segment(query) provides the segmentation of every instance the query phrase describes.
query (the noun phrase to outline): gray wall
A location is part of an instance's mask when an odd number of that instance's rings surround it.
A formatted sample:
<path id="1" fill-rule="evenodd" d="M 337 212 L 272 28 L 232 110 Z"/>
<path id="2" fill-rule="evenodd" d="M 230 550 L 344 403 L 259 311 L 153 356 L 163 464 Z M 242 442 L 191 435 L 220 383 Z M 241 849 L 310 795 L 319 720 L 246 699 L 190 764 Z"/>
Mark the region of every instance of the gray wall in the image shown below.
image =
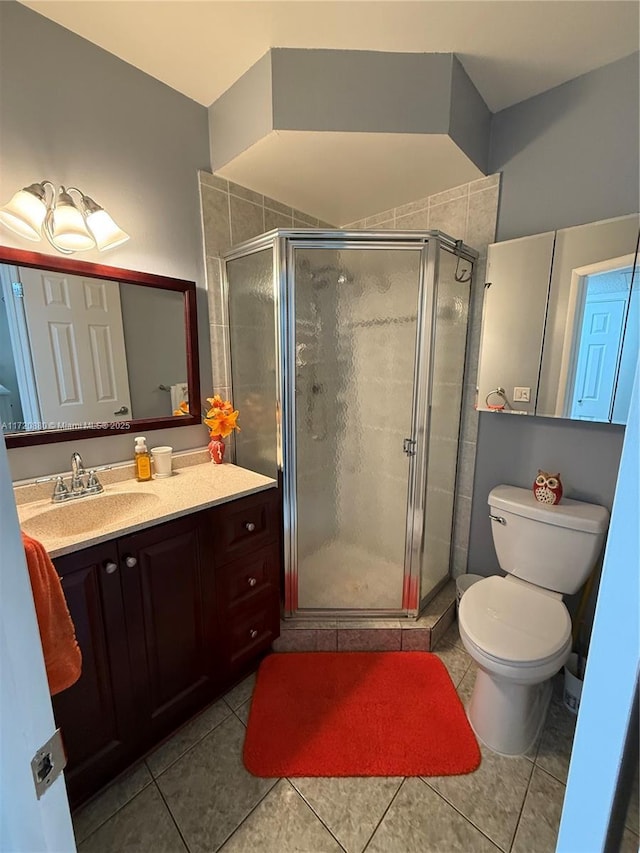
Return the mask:
<path id="1" fill-rule="evenodd" d="M 568 227 L 638 211 L 639 175 L 639 52 L 584 75 L 496 114 L 492 121 L 489 163 L 491 172 L 503 171 L 497 239 L 501 241 L 531 234 Z"/>
<path id="2" fill-rule="evenodd" d="M 186 356 L 187 350 L 184 317 L 184 295 L 179 292 L 152 288 L 129 284 L 120 284 L 120 293 L 132 415 L 137 419 L 172 415 L 171 394 L 159 387 L 187 382 Z"/>
<path id="3" fill-rule="evenodd" d="M 280 129 L 330 131 L 448 133 L 451 101 L 452 54 L 391 53 L 374 51 L 275 49 L 271 51 L 274 98 L 273 113 L 274 127 Z"/>
<path id="4" fill-rule="evenodd" d="M 273 130 L 272 78 L 271 69 L 271 50 L 259 60 L 210 106 L 208 114 L 210 141 L 210 160 L 213 169 L 218 169 Z"/>
<path id="5" fill-rule="evenodd" d="M 14 1 L 0 2 L 0 78 L 2 82 L 0 102 L 0 198 L 3 204 L 20 187 L 43 178 L 78 186 L 102 204 L 131 236 L 129 243 L 108 253 L 86 252 L 81 257 L 87 260 L 197 281 L 198 291 L 201 384 L 208 397 L 211 385 L 207 303 L 205 290 L 197 170 L 209 166 L 207 109 Z M 11 450 L 8 455 L 15 480 L 68 469 L 69 455 L 75 444 L 82 446 L 87 464 L 97 464 L 131 458 L 133 442 L 128 436 Z M 154 438 L 180 449 L 204 445 L 207 431 L 198 426 L 154 433 Z M 4 245 L 54 254 L 48 244 L 23 241 L 3 228 L 0 240 Z"/>
<path id="6" fill-rule="evenodd" d="M 449 134 L 465 154 L 483 171 L 487 169 L 491 113 L 458 59 L 452 53 L 398 53 L 377 51 L 273 48 L 256 63 L 209 108 L 212 169 L 218 170 L 271 131 L 344 132 Z"/>
<path id="7" fill-rule="evenodd" d="M 498 241 L 638 211 L 638 156 L 639 146 L 638 53 L 564 84 L 494 116 L 490 157 L 493 170 L 502 171 L 501 198 L 498 220 Z M 538 468 L 562 472 L 566 496 L 612 506 L 624 430 L 616 425 L 579 423 L 565 420 L 480 413 L 470 536 L 468 571 L 488 575 L 498 570 L 487 514 L 487 494 L 494 485 L 504 483 L 530 487 Z"/>

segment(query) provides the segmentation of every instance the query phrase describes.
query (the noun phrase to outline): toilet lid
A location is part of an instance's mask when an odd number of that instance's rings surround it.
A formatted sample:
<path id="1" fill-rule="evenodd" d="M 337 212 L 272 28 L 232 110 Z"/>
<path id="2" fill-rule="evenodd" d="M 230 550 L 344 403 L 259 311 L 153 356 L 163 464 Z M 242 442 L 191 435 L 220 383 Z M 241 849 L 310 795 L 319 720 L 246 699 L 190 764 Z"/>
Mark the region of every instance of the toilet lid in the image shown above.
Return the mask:
<path id="1" fill-rule="evenodd" d="M 498 659 L 532 664 L 553 656 L 565 646 L 571 634 L 571 621 L 567 609 L 561 600 L 529 587 L 496 576 L 487 578 L 471 586 L 464 594 L 460 603 L 460 619 L 471 641 L 488 654 Z"/>

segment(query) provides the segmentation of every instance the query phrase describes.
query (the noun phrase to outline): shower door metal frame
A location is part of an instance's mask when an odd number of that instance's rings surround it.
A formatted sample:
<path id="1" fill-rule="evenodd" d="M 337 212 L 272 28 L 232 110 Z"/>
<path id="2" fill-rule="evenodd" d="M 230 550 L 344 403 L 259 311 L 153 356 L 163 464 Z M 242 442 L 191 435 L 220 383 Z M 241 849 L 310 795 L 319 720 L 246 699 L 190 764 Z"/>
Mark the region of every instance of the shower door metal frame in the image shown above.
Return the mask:
<path id="1" fill-rule="evenodd" d="M 281 259 L 283 295 L 282 300 L 284 337 L 282 375 L 285 379 L 282 394 L 285 431 L 288 439 L 284 448 L 283 509 L 285 536 L 285 617 L 314 618 L 333 615 L 347 618 L 353 616 L 416 617 L 419 605 L 420 551 L 425 497 L 415 486 L 424 481 L 420 466 L 426 467 L 426 437 L 428 430 L 425 385 L 430 372 L 431 327 L 423 319 L 434 310 L 434 287 L 428 287 L 427 271 L 433 272 L 437 264 L 437 238 L 432 235 L 401 232 L 372 232 L 333 232 L 292 235 L 282 238 Z M 295 320 L 295 250 L 301 248 L 339 250 L 403 250 L 419 253 L 416 327 L 412 343 L 415 352 L 410 437 L 415 443 L 415 452 L 409 459 L 407 482 L 407 511 L 405 523 L 405 547 L 403 573 L 402 603 L 400 609 L 382 608 L 373 610 L 364 608 L 298 609 L 297 510 L 297 450 L 295 374 L 296 325 Z M 413 529 L 417 519 L 419 528 L 417 539 Z"/>
<path id="2" fill-rule="evenodd" d="M 424 523 L 432 383 L 431 379 L 440 250 L 441 246 L 474 264 L 478 253 L 461 242 L 439 231 L 353 231 L 310 229 L 276 229 L 245 242 L 224 253 L 223 289 L 225 305 L 229 305 L 226 262 L 271 248 L 273 255 L 273 279 L 276 373 L 276 432 L 278 480 L 283 492 L 284 616 L 306 618 L 341 616 L 416 617 L 423 602 L 420 587 L 421 558 Z M 414 383 L 410 437 L 415 444 L 415 452 L 409 459 L 402 609 L 297 609 L 298 568 L 297 556 L 295 349 L 295 274 L 294 253 L 296 248 L 403 250 L 420 252 L 414 368 Z"/>

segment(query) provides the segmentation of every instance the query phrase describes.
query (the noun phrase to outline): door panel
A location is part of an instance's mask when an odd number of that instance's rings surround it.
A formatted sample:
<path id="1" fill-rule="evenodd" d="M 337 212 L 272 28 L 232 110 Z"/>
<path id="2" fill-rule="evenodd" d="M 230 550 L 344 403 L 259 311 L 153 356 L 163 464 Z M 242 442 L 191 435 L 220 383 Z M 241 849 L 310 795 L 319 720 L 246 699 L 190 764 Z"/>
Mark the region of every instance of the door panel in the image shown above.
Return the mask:
<path id="1" fill-rule="evenodd" d="M 61 728 L 69 765 L 65 772 L 70 800 L 76 805 L 80 796 L 99 787 L 128 764 L 133 746 L 133 705 L 126 630 L 120 585 L 119 570 L 108 572 L 106 566 L 117 566 L 118 555 L 114 545 L 110 544 L 90 549 L 56 560 L 56 569 L 62 577 L 62 584 L 82 655 L 82 675 L 75 684 L 53 697 L 52 701 L 57 725 Z"/>
<path id="2" fill-rule="evenodd" d="M 144 717 L 151 720 L 151 734 L 155 738 L 170 730 L 192 710 L 201 707 L 215 689 L 215 663 L 211 633 L 214 629 L 210 618 L 205 620 L 206 607 L 210 604 L 210 595 L 201 582 L 199 559 L 199 531 L 197 523 L 191 518 L 186 518 L 143 533 L 133 535 L 120 541 L 120 554 L 128 622 L 132 626 L 131 653 L 137 699 L 145 709 Z M 126 565 L 131 558 L 136 561 L 135 565 Z"/>
<path id="3" fill-rule="evenodd" d="M 130 417 L 131 406 L 119 287 L 117 282 L 91 280 L 77 276 L 20 267 L 19 273 L 23 285 L 24 303 L 42 420 L 55 423 L 98 422 L 112 422 L 117 410 L 123 407 L 127 410 L 120 417 Z"/>
<path id="4" fill-rule="evenodd" d="M 404 439 L 412 436 L 412 422 L 421 250 L 350 248 L 295 248 L 295 393 L 298 609 L 341 609 L 402 610 L 410 462 L 403 450 Z"/>
<path id="5" fill-rule="evenodd" d="M 570 417 L 574 419 L 608 421 L 615 387 L 615 380 L 627 302 L 625 297 L 613 300 L 589 302 L 589 296 L 585 305 L 577 365 L 573 400 Z"/>

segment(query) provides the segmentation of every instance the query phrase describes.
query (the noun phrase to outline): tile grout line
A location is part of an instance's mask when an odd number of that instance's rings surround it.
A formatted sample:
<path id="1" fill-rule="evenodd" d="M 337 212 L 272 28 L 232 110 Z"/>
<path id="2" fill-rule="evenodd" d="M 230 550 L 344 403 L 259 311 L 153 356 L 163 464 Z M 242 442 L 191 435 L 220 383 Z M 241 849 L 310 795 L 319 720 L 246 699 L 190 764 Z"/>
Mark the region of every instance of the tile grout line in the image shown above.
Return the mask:
<path id="1" fill-rule="evenodd" d="M 297 777 L 281 777 L 289 783 L 296 793 L 317 819 L 325 828 L 343 851 L 348 852 L 345 847 L 336 836 L 324 820 L 318 813 L 300 790 L 296 786 L 292 779 Z"/>
<path id="2" fill-rule="evenodd" d="M 274 789 L 282 777 L 276 779 L 274 783 L 254 805 L 250 809 L 247 813 L 237 825 L 223 840 L 215 849 L 212 849 L 211 853 L 217 853 L 233 836 L 266 798 Z"/>
<path id="3" fill-rule="evenodd" d="M 181 839 L 187 852 L 187 853 L 191 853 L 191 849 L 188 844 L 175 817 L 159 786 L 154 778 L 153 782 L 160 796 Z"/>
<path id="4" fill-rule="evenodd" d="M 132 796 L 118 807 L 96 826 L 80 841 L 76 840 L 76 845 L 78 846 L 87 840 L 104 825 L 113 818 L 124 808 L 132 802 L 140 794 L 155 781 L 152 772 L 143 758 L 140 763 L 144 764 L 150 777 L 148 781 Z M 101 790 L 78 810 L 78 814 L 98 799 L 116 783 L 113 782 Z M 72 817 L 72 825 L 73 823 L 73 815 Z"/>
<path id="5" fill-rule="evenodd" d="M 417 777 L 422 782 L 429 787 L 429 789 L 439 796 L 442 800 L 456 812 L 479 833 L 484 837 L 498 850 L 508 853 L 508 850 L 505 851 L 502 847 L 489 837 L 485 831 L 478 826 L 455 805 L 448 800 L 445 796 L 423 777 Z"/>
<path id="6" fill-rule="evenodd" d="M 398 787 L 398 788 L 381 817 L 363 848 L 362 853 L 365 853 L 371 842 L 377 832 L 403 787 L 408 777 L 403 777 L 402 781 Z"/>
<path id="7" fill-rule="evenodd" d="M 230 712 L 210 729 L 189 746 L 173 760 L 159 771 L 157 777 L 145 759 L 154 753 L 153 752 L 146 756 L 144 761 L 154 781 L 162 775 L 176 763 L 183 758 L 198 745 L 216 729 L 234 715 L 233 709 L 225 702 Z M 155 749 L 159 749 L 166 744 L 170 742 L 172 738 L 170 738 Z M 173 736 L 179 732 L 175 732 Z"/>
<path id="8" fill-rule="evenodd" d="M 525 805 L 529 792 L 534 773 L 536 767 L 535 763 L 532 763 L 532 767 L 527 784 L 524 797 L 520 809 L 511 840 L 508 849 L 508 853 L 512 850 L 515 841 Z"/>

